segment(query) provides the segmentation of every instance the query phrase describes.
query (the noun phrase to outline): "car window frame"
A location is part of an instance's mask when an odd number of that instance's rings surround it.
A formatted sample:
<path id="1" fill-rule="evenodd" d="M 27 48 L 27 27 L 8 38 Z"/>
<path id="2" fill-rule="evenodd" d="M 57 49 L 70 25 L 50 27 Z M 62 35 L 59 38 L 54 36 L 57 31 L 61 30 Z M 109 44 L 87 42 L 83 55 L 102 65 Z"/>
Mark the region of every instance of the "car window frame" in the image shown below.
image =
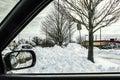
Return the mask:
<path id="1" fill-rule="evenodd" d="M 112 74 L 113 73 L 107 74 L 101 73 L 101 76 L 100 73 L 96 73 L 90 74 L 86 73 L 88 74 L 84 73 L 86 74 L 81 73 L 83 74 L 43 74 L 39 75 L 41 74 L 36 75 L 38 74 L 33 75 L 33 74 L 28 75 L 22 74 L 16 75 L 18 74 L 14 75 L 7 75 L 2 71 L 2 73 L 0 73 L 1 74 L 5 74 L 1 76 L 4 77 L 6 77 L 7 76 L 8 78 L 19 77 L 17 78 L 21 77 L 28 78 L 37 77 L 35 78 L 39 77 L 43 78 L 41 77 L 49 77 L 47 78 L 56 77 L 76 77 L 87 78 L 85 77 L 90 78 L 96 78 L 96 77 L 101 79 L 101 77 L 105 79 L 106 78 L 113 77 L 118 78 L 120 75 L 120 74 L 116 75 Z M 16 35 L 30 22 L 42 9 L 40 9 L 40 10 L 36 12 L 37 13 L 33 15 L 33 17 L 27 19 L 30 19 L 26 22 L 28 23 L 25 23 L 24 27 L 22 24 L 22 28 L 18 30 L 15 32 L 14 31 L 15 35 L 10 38 L 4 46 L 4 47 L 1 48 L 0 46 L 0 52 L 5 48 L 10 41 L 12 41 L 13 37 L 14 39 Z M 1 25 L 1 27 L 3 23 L 4 25 L 4 21 L 8 18 L 11 13 L 17 6 L 8 14 L 8 16 L 2 21 Z M 2 60 L 2 56 L 0 54 L 0 63 L 4 64 Z M 48 2 L 48 3 L 45 3 L 47 4 L 41 7 L 43 8 L 44 7 L 50 2 L 49 1 L 52 2 L 50 1 L 52 0 L 48 0 Z M 31 76 L 32 75 L 34 76 Z"/>

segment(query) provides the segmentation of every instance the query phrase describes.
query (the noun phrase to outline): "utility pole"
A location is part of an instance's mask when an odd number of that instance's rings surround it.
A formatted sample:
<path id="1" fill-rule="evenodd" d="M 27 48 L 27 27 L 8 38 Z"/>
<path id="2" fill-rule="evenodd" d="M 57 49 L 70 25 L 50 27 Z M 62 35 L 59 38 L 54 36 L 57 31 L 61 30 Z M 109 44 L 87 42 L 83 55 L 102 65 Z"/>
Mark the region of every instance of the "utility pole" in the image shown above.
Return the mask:
<path id="1" fill-rule="evenodd" d="M 100 30 L 100 50 L 102 48 L 101 41 L 101 27 Z"/>
<path id="2" fill-rule="evenodd" d="M 69 44 L 71 41 L 71 29 L 70 31 L 71 28 L 70 23 L 70 19 L 69 21 Z"/>
<path id="3" fill-rule="evenodd" d="M 60 17 L 59 12 L 59 0 L 58 1 L 58 22 L 57 20 L 58 25 L 57 23 L 58 29 L 60 29 L 60 25 L 59 21 Z M 59 42 L 61 38 L 57 38 L 58 40 Z M 60 34 L 59 30 L 58 32 L 58 36 Z"/>
<path id="4" fill-rule="evenodd" d="M 81 39 L 82 41 L 81 36 L 81 31 L 82 27 L 81 29 L 81 23 L 77 24 L 77 30 L 79 30 L 80 41 L 80 45 L 82 42 Z"/>
<path id="5" fill-rule="evenodd" d="M 47 26 L 46 28 L 46 39 L 45 42 L 47 46 Z"/>

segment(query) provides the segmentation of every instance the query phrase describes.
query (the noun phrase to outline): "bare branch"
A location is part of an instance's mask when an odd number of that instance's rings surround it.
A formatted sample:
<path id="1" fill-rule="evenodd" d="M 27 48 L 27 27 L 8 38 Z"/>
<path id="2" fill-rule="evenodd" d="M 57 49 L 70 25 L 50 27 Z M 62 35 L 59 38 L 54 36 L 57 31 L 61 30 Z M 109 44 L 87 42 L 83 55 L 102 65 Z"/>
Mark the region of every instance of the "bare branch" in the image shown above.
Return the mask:
<path id="1" fill-rule="evenodd" d="M 62 10 L 61 13 L 64 12 L 65 12 L 65 16 L 72 21 L 78 23 L 80 23 L 85 26 L 88 31 L 89 31 L 91 27 L 90 26 L 88 23 L 91 22 L 91 23 L 95 32 L 96 31 L 98 30 L 100 26 L 104 27 L 109 25 L 117 21 L 120 16 L 120 0 L 64 0 L 64 4 L 62 4 L 60 5 Z M 91 14 L 88 15 L 89 11 Z"/>

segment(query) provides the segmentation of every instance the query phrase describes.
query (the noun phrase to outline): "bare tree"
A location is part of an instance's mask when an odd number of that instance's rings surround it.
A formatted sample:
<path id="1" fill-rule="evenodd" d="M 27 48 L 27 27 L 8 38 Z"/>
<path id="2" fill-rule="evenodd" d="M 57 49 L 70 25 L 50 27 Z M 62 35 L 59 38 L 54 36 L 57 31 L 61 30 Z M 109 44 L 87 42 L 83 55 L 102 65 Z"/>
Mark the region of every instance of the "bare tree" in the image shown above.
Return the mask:
<path id="1" fill-rule="evenodd" d="M 33 36 L 32 42 L 34 42 L 36 46 L 40 45 L 42 43 L 42 39 L 36 36 L 34 38 Z"/>
<path id="2" fill-rule="evenodd" d="M 116 22 L 119 19 L 120 15 L 120 0 L 62 0 L 60 4 L 59 2 L 60 10 L 60 12 L 65 14 L 67 19 L 69 19 L 76 23 L 80 24 L 85 26 L 88 31 L 89 35 L 89 45 L 88 56 L 88 60 L 92 61 L 93 62 L 94 62 L 93 49 L 93 34 L 98 30 L 101 28 L 111 25 L 111 24 Z"/>
<path id="3" fill-rule="evenodd" d="M 42 22 L 42 31 L 46 34 L 47 38 L 48 38 L 54 41 L 55 43 L 56 44 L 60 46 L 64 45 L 62 44 L 64 43 L 68 41 L 69 41 L 69 36 L 73 34 L 75 30 L 73 26 L 72 27 L 73 23 L 68 21 L 68 19 L 67 21 L 65 17 L 64 19 L 64 14 L 60 14 L 57 9 L 59 8 L 55 8 L 55 10 L 44 19 L 46 20 Z"/>

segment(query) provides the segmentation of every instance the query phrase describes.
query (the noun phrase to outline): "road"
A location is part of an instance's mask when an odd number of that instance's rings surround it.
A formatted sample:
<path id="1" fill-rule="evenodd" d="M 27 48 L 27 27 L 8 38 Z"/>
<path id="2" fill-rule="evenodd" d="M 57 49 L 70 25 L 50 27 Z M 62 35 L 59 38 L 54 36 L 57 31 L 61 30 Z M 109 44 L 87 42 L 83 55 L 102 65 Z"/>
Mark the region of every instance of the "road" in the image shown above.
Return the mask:
<path id="1" fill-rule="evenodd" d="M 111 62 L 116 64 L 120 65 L 120 55 L 110 54 L 99 54 L 98 56 Z"/>

